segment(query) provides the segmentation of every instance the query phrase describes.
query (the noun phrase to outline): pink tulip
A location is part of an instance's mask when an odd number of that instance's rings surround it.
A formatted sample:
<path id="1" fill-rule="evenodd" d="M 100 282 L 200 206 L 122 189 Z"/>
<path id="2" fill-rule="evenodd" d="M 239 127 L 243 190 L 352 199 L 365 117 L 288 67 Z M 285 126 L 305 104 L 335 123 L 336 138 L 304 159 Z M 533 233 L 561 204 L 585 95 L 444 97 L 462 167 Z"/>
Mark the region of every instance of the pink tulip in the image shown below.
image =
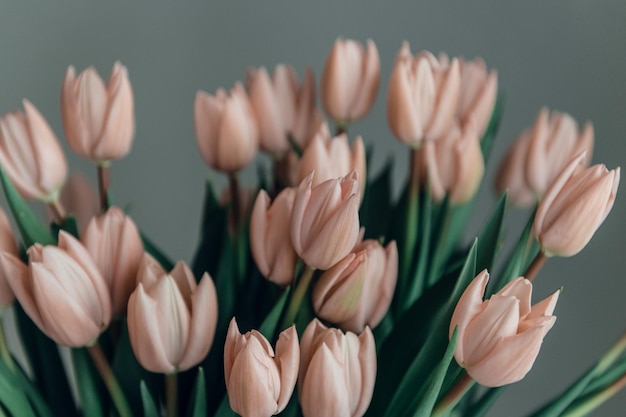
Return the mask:
<path id="1" fill-rule="evenodd" d="M 87 227 L 81 240 L 100 270 L 110 290 L 112 303 L 112 311 L 114 316 L 122 316 L 126 311 L 128 299 L 135 288 L 138 269 L 143 258 L 143 244 L 137 228 L 132 220 L 128 217 L 118 207 L 110 207 L 104 215 L 93 218 Z"/>
<path id="2" fill-rule="evenodd" d="M 585 154 L 581 154 L 572 161 L 552 184 L 539 203 L 533 225 L 533 231 L 542 248 L 543 253 L 547 256 L 573 256 L 583 249 L 607 216 L 611 209 L 615 200 L 620 178 L 620 168 L 610 171 L 603 165 L 596 165 L 583 169 L 586 159 Z"/>
<path id="3" fill-rule="evenodd" d="M 150 372 L 171 373 L 186 370 L 196 365 L 205 358 L 212 344 L 217 322 L 217 300 L 216 291 L 211 277 L 206 272 L 198 284 L 188 266 L 181 261 L 168 273 L 150 256 L 146 254 L 139 271 L 137 287 L 130 297 L 128 304 L 128 329 L 132 348 L 140 364 Z"/>
<path id="4" fill-rule="evenodd" d="M 313 287 L 312 296 L 313 306 L 318 316 L 323 319 L 336 324 L 345 331 L 360 332 L 367 326 L 374 328 L 383 318 L 390 306 L 397 281 L 398 263 L 398 255 L 396 243 L 392 241 L 384 249 L 381 244 L 374 240 L 367 240 L 360 243 L 354 248 L 354 252 L 349 254 L 337 264 L 323 274 Z"/>
<path id="5" fill-rule="evenodd" d="M 305 149 L 311 139 L 317 131 L 319 127 L 323 122 L 323 118 L 320 112 L 316 106 L 315 83 L 314 75 L 311 68 L 307 68 L 304 79 L 297 92 L 296 106 L 293 123 L 290 131 L 295 141 L 301 149 Z"/>
<path id="6" fill-rule="evenodd" d="M 297 334 L 294 326 L 280 333 L 276 346 L 276 355 L 267 339 L 256 329 L 241 335 L 234 317 L 230 323 L 224 349 L 224 365 L 226 386 L 231 408 L 242 417 L 267 417 L 280 413 L 287 405 L 295 387 L 299 369 L 300 353 Z"/>
<path id="7" fill-rule="evenodd" d="M 81 235 L 92 218 L 100 212 L 100 205 L 96 191 L 90 182 L 79 172 L 71 173 L 67 182 L 61 192 L 61 202 L 64 207 L 69 213 L 74 215 L 76 219 L 77 225 Z M 53 213 L 50 213 L 49 218 L 54 219 Z"/>
<path id="8" fill-rule="evenodd" d="M 200 90 L 196 95 L 194 113 L 197 142 L 202 156 L 207 164 L 214 169 L 227 173 L 233 173 L 242 169 L 251 162 L 256 155 L 258 148 L 258 127 L 246 93 L 242 85 L 237 82 L 229 95 L 222 89 L 218 89 L 214 97 Z"/>
<path id="9" fill-rule="evenodd" d="M 469 375 L 483 386 L 494 387 L 510 384 L 521 380 L 531 368 L 537 356 L 544 337 L 554 324 L 556 317 L 552 315 L 559 295 L 558 291 L 531 307 L 532 283 L 522 277 L 516 278 L 485 302 L 483 298 L 489 275 L 484 269 L 470 284 L 461 297 L 453 314 L 450 326 L 450 338 L 456 326 L 458 330 L 455 357 L 460 366 L 464 367 Z"/>
<path id="10" fill-rule="evenodd" d="M 0 207 L 0 254 L 5 252 L 19 258 L 19 250 L 9 221 L 3 209 Z M 0 316 L 2 311 L 14 301 L 15 297 L 8 282 L 8 278 L 4 275 L 4 268 L 0 268 Z"/>
<path id="11" fill-rule="evenodd" d="M 377 48 L 373 41 L 367 40 L 365 49 L 360 43 L 353 40 L 347 40 L 337 39 L 334 44 L 327 58 L 321 78 L 321 100 L 325 111 L 332 118 L 341 123 L 353 121 L 364 117 L 372 107 L 376 97 L 380 78 L 380 60 Z"/>
<path id="12" fill-rule="evenodd" d="M 358 210 L 360 199 L 360 194 L 358 186 L 358 174 L 354 171 L 342 179 L 332 179 L 312 188 L 314 172 L 310 174 L 300 185 L 297 190 L 292 213 L 290 226 L 292 243 L 296 252 L 307 265 L 313 268 L 325 270 L 333 266 L 348 254 L 353 248 L 357 240 L 359 232 L 359 223 Z"/>
<path id="13" fill-rule="evenodd" d="M 19 258 L 5 252 L 0 255 L 0 266 L 19 302 L 29 317 L 44 333 L 58 344 L 73 347 L 82 347 L 95 342 L 99 335 L 107 326 L 111 318 L 111 305 L 109 292 L 105 281 L 88 252 L 75 238 L 62 230 L 59 234 L 58 247 L 35 244 L 28 249 L 29 265 L 24 265 Z"/>
<path id="14" fill-rule="evenodd" d="M 478 135 L 479 139 L 482 139 L 491 117 L 496 100 L 498 83 L 497 75 L 496 71 L 488 71 L 485 62 L 480 58 L 476 58 L 472 61 L 460 60 L 460 93 L 459 100 L 456 112 L 456 116 L 461 126 L 465 126 L 470 120 L 474 125 Z"/>
<path id="15" fill-rule="evenodd" d="M 126 68 L 120 62 L 115 62 L 106 87 L 104 82 L 93 67 L 88 68 L 76 76 L 74 67 L 70 66 L 67 70 L 63 84 L 61 99 L 61 107 L 63 124 L 69 145 L 74 152 L 99 164 L 104 164 L 109 161 L 118 159 L 126 155 L 131 147 L 135 129 L 133 93 Z"/>
<path id="16" fill-rule="evenodd" d="M 28 100 L 23 100 L 24 112 L 16 110 L 11 113 L 6 114 L 0 118 L 0 164 L 9 176 L 19 193 L 26 199 L 37 199 L 46 202 L 55 202 L 59 196 L 59 191 L 65 180 L 67 173 L 67 165 L 63 152 L 53 131 L 38 110 Z"/>
<path id="17" fill-rule="evenodd" d="M 270 281 L 282 286 L 286 286 L 292 283 L 298 258 L 290 240 L 290 222 L 296 191 L 293 187 L 282 190 L 270 205 L 270 198 L 264 190 L 259 191 L 250 220 L 250 244 L 253 257 L 262 275 Z"/>
<path id="18" fill-rule="evenodd" d="M 343 333 L 337 329 L 326 327 L 315 318 L 307 327 L 302 337 L 300 347 L 301 351 L 300 370 L 298 378 L 298 392 L 304 417 L 359 417 L 365 414 L 372 398 L 376 374 L 376 351 L 374 339 L 371 331 L 368 326 L 359 336 L 351 332 Z"/>
<path id="19" fill-rule="evenodd" d="M 389 126 L 396 137 L 401 141 L 418 148 L 424 140 L 434 140 L 446 134 L 454 119 L 459 99 L 461 80 L 458 58 L 453 59 L 450 64 L 446 55 L 438 59 L 428 52 L 424 51 L 413 57 L 408 43 L 404 42 L 398 55 L 390 78 L 387 101 L 387 115 Z"/>
<path id="20" fill-rule="evenodd" d="M 512 145 L 501 162 L 496 177 L 495 184 L 495 188 L 498 193 L 502 193 L 508 190 L 508 200 L 517 206 L 526 207 L 533 205 L 536 201 L 536 197 L 533 191 L 527 183 L 524 173 L 525 167 L 526 157 L 530 140 L 530 136 L 526 132 L 521 135 Z"/>

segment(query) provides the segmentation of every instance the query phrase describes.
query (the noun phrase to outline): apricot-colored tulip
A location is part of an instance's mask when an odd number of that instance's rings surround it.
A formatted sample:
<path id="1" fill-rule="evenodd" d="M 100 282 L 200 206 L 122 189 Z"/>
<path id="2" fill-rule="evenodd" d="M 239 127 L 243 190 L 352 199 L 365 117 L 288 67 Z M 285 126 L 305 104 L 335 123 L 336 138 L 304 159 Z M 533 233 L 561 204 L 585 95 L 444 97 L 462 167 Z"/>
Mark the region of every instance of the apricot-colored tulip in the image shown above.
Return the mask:
<path id="1" fill-rule="evenodd" d="M 0 207 L 0 253 L 6 252 L 16 257 L 19 257 L 19 250 L 9 221 L 3 209 Z M 4 269 L 0 267 L 0 313 L 14 301 L 15 297 L 4 273 Z"/>
<path id="2" fill-rule="evenodd" d="M 473 123 L 478 135 L 479 139 L 482 139 L 491 117 L 496 100 L 498 84 L 498 80 L 496 70 L 488 71 L 486 64 L 481 58 L 476 58 L 472 61 L 464 60 L 460 60 L 460 94 L 456 114 L 459 123 L 463 126 L 469 122 Z"/>

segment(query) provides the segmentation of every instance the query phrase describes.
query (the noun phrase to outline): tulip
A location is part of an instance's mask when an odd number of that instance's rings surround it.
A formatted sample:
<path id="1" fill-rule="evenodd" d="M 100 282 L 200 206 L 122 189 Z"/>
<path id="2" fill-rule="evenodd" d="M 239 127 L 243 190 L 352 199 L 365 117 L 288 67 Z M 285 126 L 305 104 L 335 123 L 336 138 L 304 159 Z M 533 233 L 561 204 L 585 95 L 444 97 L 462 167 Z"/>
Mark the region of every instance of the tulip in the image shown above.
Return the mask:
<path id="1" fill-rule="evenodd" d="M 189 369 L 204 359 L 212 344 L 217 322 L 217 299 L 215 287 L 210 276 L 206 272 L 198 284 L 188 266 L 180 260 L 168 274 L 151 256 L 145 254 L 138 276 L 138 285 L 128 300 L 128 328 L 131 345 L 140 364 L 149 371 L 168 374 Z"/>
<path id="2" fill-rule="evenodd" d="M 269 195 L 263 190 L 259 191 L 250 220 L 250 244 L 253 257 L 262 275 L 270 281 L 282 286 L 290 285 L 292 283 L 298 258 L 290 239 L 290 219 L 296 192 L 295 188 L 287 188 L 280 192 L 271 205 Z"/>
<path id="3" fill-rule="evenodd" d="M 496 100 L 498 83 L 497 75 L 496 71 L 488 71 L 485 63 L 481 58 L 476 58 L 472 61 L 460 60 L 460 93 L 458 105 L 456 111 L 456 116 L 462 127 L 471 121 L 475 126 L 479 139 L 483 137 L 491 117 Z"/>
<path id="4" fill-rule="evenodd" d="M 90 220 L 100 212 L 100 207 L 97 193 L 89 181 L 82 175 L 78 171 L 70 174 L 67 182 L 61 192 L 61 202 L 68 212 L 74 215 L 77 223 L 78 229 L 82 234 Z M 54 219 L 52 213 L 50 213 L 50 219 Z"/>
<path id="5" fill-rule="evenodd" d="M 472 122 L 469 122 L 462 130 L 456 125 L 446 134 L 438 140 L 425 143 L 423 147 L 423 152 L 418 153 L 422 159 L 421 163 L 427 170 L 426 176 L 430 186 L 429 190 L 434 200 L 438 202 L 442 201 L 447 193 L 450 197 L 450 204 L 455 205 L 464 204 L 474 196 L 480 185 L 484 172 L 484 161 L 480 145 L 480 139 Z"/>
<path id="6" fill-rule="evenodd" d="M 28 249 L 29 265 L 23 264 L 19 258 L 5 252 L 0 255 L 0 266 L 22 308 L 31 319 L 44 333 L 58 344 L 73 347 L 87 346 L 95 342 L 100 334 L 107 326 L 111 317 L 111 305 L 109 292 L 105 281 L 88 252 L 79 241 L 64 231 L 60 231 L 58 246 L 43 246 L 37 243 Z"/>
<path id="7" fill-rule="evenodd" d="M 342 179 L 332 179 L 312 188 L 314 172 L 305 178 L 297 189 L 290 224 L 292 243 L 297 254 L 310 267 L 324 270 L 333 266 L 348 254 L 353 248 L 358 239 L 359 229 L 358 209 L 360 200 L 360 193 L 358 187 L 358 173 L 354 171 Z"/>
<path id="8" fill-rule="evenodd" d="M 412 58 L 408 42 L 404 42 L 398 55 L 390 78 L 387 101 L 387 115 L 389 126 L 396 137 L 401 141 L 418 148 L 424 140 L 434 140 L 444 135 L 452 125 L 457 109 L 461 80 L 459 62 L 455 57 L 449 64 L 446 56 L 442 56 L 438 61 L 431 53 L 424 51 Z"/>
<path id="9" fill-rule="evenodd" d="M 290 132 L 295 142 L 299 145 L 300 149 L 305 149 L 311 139 L 315 134 L 320 126 L 324 121 L 322 116 L 316 106 L 315 85 L 315 81 L 313 72 L 311 68 L 307 68 L 304 79 L 297 92 L 296 105 L 293 123 L 291 127 Z"/>
<path id="10" fill-rule="evenodd" d="M 374 240 L 366 240 L 355 247 L 354 252 L 349 254 L 337 264 L 330 269 L 324 272 L 314 286 L 312 293 L 313 306 L 318 316 L 323 319 L 336 324 L 342 329 L 357 333 L 362 331 L 367 326 L 374 328 L 383 318 L 390 306 L 397 281 L 398 265 L 398 255 L 396 243 L 392 241 L 384 249 L 381 244 Z"/>
<path id="11" fill-rule="evenodd" d="M 321 99 L 324 109 L 329 116 L 340 123 L 345 123 L 359 119 L 365 116 L 371 109 L 375 100 L 380 80 L 380 61 L 378 51 L 373 41 L 367 40 L 366 47 L 353 40 L 347 40 L 337 39 L 334 44 L 327 58 L 321 78 Z"/>
<path id="12" fill-rule="evenodd" d="M 61 148 L 55 135 L 50 127 L 38 110 L 28 100 L 23 100 L 24 112 L 17 110 L 0 117 L 0 164 L 9 176 L 16 188 L 23 198 L 30 199 L 36 199 L 49 203 L 57 201 L 60 189 L 64 183 L 67 173 L 67 164 Z"/>
<path id="13" fill-rule="evenodd" d="M 255 329 L 242 335 L 234 317 L 230 323 L 226 339 L 224 351 L 224 365 L 226 386 L 231 409 L 243 417 L 267 417 L 280 413 L 287 405 L 295 387 L 299 369 L 300 353 L 297 334 L 294 325 L 280 333 L 276 346 L 276 355 L 267 339 Z"/>
<path id="14" fill-rule="evenodd" d="M 11 226 L 5 212 L 0 207 L 0 253 L 8 253 L 16 257 L 19 257 L 19 250 L 15 240 Z M 2 311 L 14 301 L 15 297 L 8 282 L 8 278 L 4 275 L 4 269 L 0 267 L 0 316 Z"/>
<path id="15" fill-rule="evenodd" d="M 234 173 L 244 168 L 255 157 L 258 147 L 258 129 L 255 118 L 246 93 L 242 85 L 237 82 L 229 95 L 222 89 L 218 89 L 214 97 L 200 90 L 196 95 L 194 110 L 194 117 L 197 141 L 201 155 L 209 166 L 219 171 L 227 173 Z"/>
<path id="16" fill-rule="evenodd" d="M 457 327 L 457 341 L 455 349 L 455 357 L 460 366 L 464 367 L 469 375 L 483 386 L 494 387 L 505 385 L 521 380 L 531 368 L 537 356 L 544 337 L 554 324 L 556 317 L 552 315 L 559 295 L 558 291 L 531 307 L 532 283 L 522 277 L 516 278 L 485 302 L 483 297 L 490 274 L 484 269 L 470 284 L 461 297 L 453 314 L 450 326 L 450 338 Z"/>
<path id="17" fill-rule="evenodd" d="M 533 225 L 533 230 L 545 256 L 572 256 L 581 251 L 607 216 L 611 209 L 615 200 L 620 176 L 620 168 L 610 171 L 603 165 L 596 165 L 583 169 L 586 159 L 585 154 L 581 154 L 573 160 L 569 164 L 552 184 L 539 203 Z"/>
<path id="18" fill-rule="evenodd" d="M 362 138 L 359 136 L 355 139 L 351 148 L 349 145 L 347 135 L 343 133 L 334 138 L 330 138 L 330 134 L 327 123 L 323 123 L 312 140 L 304 151 L 299 163 L 297 183 L 299 183 L 307 177 L 313 171 L 317 172 L 313 180 L 314 187 L 327 180 L 345 176 L 353 170 L 357 171 L 359 175 L 359 190 L 364 191 L 366 175 L 366 162 L 365 149 Z"/>
<path id="19" fill-rule="evenodd" d="M 359 336 L 350 332 L 343 334 L 340 330 L 326 327 L 315 318 L 307 327 L 302 337 L 300 347 L 301 351 L 300 368 L 298 379 L 298 392 L 304 417 L 360 417 L 366 412 L 372 397 L 376 375 L 376 351 L 374 339 L 371 331 L 368 326 Z"/>
<path id="20" fill-rule="evenodd" d="M 125 313 L 129 297 L 136 285 L 136 278 L 138 270 L 143 258 L 143 244 L 137 228 L 132 220 L 128 217 L 117 207 L 110 207 L 106 213 L 90 221 L 81 240 L 88 251 L 91 255 L 107 283 L 111 294 L 113 316 L 120 316 Z"/>
<path id="21" fill-rule="evenodd" d="M 583 164 L 589 166 L 594 142 L 593 126 L 588 122 L 580 133 L 576 122 L 569 114 L 554 112 L 550 115 L 548 110 L 544 108 L 540 111 L 532 128 L 528 129 L 521 133 L 512 146 L 500 166 L 496 184 L 497 190 L 501 192 L 508 188 L 510 199 L 516 204 L 523 206 L 530 206 L 543 196 L 548 188 L 571 160 L 582 152 L 586 152 Z"/>
<path id="22" fill-rule="evenodd" d="M 70 66 L 67 70 L 63 84 L 61 99 L 61 107 L 63 126 L 70 146 L 74 152 L 99 164 L 105 164 L 109 161 L 118 159 L 126 155 L 130 150 L 135 130 L 133 94 L 126 67 L 117 61 L 113 67 L 106 87 L 104 82 L 93 67 L 88 68 L 76 76 L 74 67 Z"/>

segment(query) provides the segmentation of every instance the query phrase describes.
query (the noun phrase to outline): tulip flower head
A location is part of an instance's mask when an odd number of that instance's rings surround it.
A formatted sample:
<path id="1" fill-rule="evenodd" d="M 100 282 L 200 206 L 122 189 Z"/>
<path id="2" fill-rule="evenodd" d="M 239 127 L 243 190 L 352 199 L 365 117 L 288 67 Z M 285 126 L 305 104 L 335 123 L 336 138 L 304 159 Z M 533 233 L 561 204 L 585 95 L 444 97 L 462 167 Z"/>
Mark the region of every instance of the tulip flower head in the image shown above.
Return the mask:
<path id="1" fill-rule="evenodd" d="M 296 192 L 290 226 L 292 243 L 297 254 L 309 267 L 326 270 L 336 264 L 352 250 L 357 241 L 359 233 L 359 222 L 358 211 L 360 200 L 360 194 L 358 186 L 358 174 L 355 170 L 344 178 L 328 180 L 312 188 L 314 172 L 302 181 Z"/>
<path id="2" fill-rule="evenodd" d="M 152 256 L 145 254 L 138 276 L 138 286 L 131 295 L 128 304 L 128 328 L 130 340 L 135 355 L 142 366 L 151 372 L 170 373 L 186 370 L 196 365 L 205 358 L 212 344 L 217 321 L 217 297 L 215 287 L 210 276 L 206 272 L 197 285 L 190 268 L 180 260 L 168 274 Z"/>
<path id="3" fill-rule="evenodd" d="M 316 106 L 315 79 L 312 68 L 307 68 L 304 79 L 297 92 L 296 106 L 293 123 L 290 130 L 292 137 L 301 149 L 305 149 L 310 140 L 317 131 L 319 127 L 324 121 L 323 117 Z"/>
<path id="4" fill-rule="evenodd" d="M 21 306 L 34 323 L 49 337 L 62 346 L 81 347 L 93 343 L 108 325 L 111 318 L 111 303 L 107 284 L 90 255 L 77 239 L 60 230 L 58 246 L 43 246 L 37 243 L 28 249 L 29 265 L 25 265 L 16 257 L 5 252 L 0 255 L 0 266 Z"/>
<path id="5" fill-rule="evenodd" d="M 3 209 L 0 207 L 0 253 L 6 252 L 16 257 L 19 257 L 19 250 L 9 221 Z M 15 297 L 4 273 L 4 269 L 0 267 L 0 316 L 4 308 L 12 303 Z"/>
<path id="6" fill-rule="evenodd" d="M 59 191 L 65 181 L 67 173 L 67 164 L 62 150 L 54 133 L 46 121 L 36 108 L 28 100 L 23 100 L 24 112 L 17 110 L 0 117 L 0 164 L 9 176 L 16 188 L 23 198 L 30 199 L 37 199 L 48 203 L 57 201 L 59 197 Z"/>
<path id="7" fill-rule="evenodd" d="M 464 60 L 460 60 L 460 93 L 458 105 L 456 111 L 456 117 L 460 124 L 464 126 L 471 121 L 475 126 L 479 139 L 484 135 L 492 114 L 496 101 L 498 82 L 496 70 L 488 71 L 486 64 L 481 58 L 476 58 L 472 61 Z"/>
<path id="8" fill-rule="evenodd" d="M 92 66 L 88 68 L 76 76 L 74 67 L 70 66 L 67 70 L 63 84 L 61 99 L 61 105 L 63 125 L 70 146 L 74 152 L 99 164 L 106 164 L 110 161 L 118 159 L 126 155 L 131 147 L 135 131 L 134 104 L 132 88 L 128 76 L 127 69 L 120 62 L 116 62 L 113 67 L 107 85 Z"/>
<path id="9" fill-rule="evenodd" d="M 584 152 L 572 160 L 550 187 L 539 203 L 533 225 L 533 231 L 545 255 L 566 257 L 575 255 L 584 248 L 611 210 L 615 200 L 620 178 L 620 168 L 609 171 L 604 165 L 595 165 L 583 170 L 586 159 Z"/>
<path id="10" fill-rule="evenodd" d="M 359 417 L 365 414 L 372 398 L 377 368 L 375 342 L 369 326 L 358 336 L 350 332 L 344 333 L 337 329 L 327 327 L 315 318 L 307 327 L 302 336 L 300 347 L 301 351 L 300 370 L 298 378 L 298 392 L 304 417 Z"/>
<path id="11" fill-rule="evenodd" d="M 300 352 L 296 330 L 294 325 L 279 334 L 275 353 L 267 339 L 256 329 L 241 335 L 235 317 L 230 322 L 224 349 L 224 365 L 226 386 L 231 408 L 243 417 L 267 417 L 278 414 L 286 407 L 293 392 L 298 375 L 300 356 Z"/>
<path id="12" fill-rule="evenodd" d="M 452 338 L 453 330 L 458 327 L 455 357 L 460 366 L 464 367 L 469 375 L 483 386 L 494 387 L 506 385 L 521 380 L 531 368 L 537 356 L 544 337 L 554 324 L 556 317 L 552 315 L 559 295 L 558 291 L 531 307 L 532 283 L 522 277 L 516 278 L 485 302 L 483 297 L 490 274 L 484 269 L 470 284 L 461 297 L 452 316 L 449 334 Z"/>
<path id="13" fill-rule="evenodd" d="M 367 40 L 366 47 L 353 40 L 337 39 L 334 44 L 327 58 L 321 78 L 321 99 L 324 109 L 329 116 L 341 124 L 356 120 L 365 116 L 372 107 L 376 97 L 380 78 L 380 60 L 377 48 L 373 41 Z"/>

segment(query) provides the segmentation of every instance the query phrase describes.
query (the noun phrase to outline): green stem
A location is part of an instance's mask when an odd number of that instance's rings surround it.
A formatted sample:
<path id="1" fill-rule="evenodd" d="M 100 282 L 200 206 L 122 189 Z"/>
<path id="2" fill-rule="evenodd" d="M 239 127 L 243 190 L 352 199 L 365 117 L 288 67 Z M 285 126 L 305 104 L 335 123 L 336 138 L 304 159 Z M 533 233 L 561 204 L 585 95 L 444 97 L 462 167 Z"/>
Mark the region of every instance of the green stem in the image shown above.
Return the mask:
<path id="1" fill-rule="evenodd" d="M 113 401 L 115 407 L 120 417 L 132 417 L 132 412 L 127 402 L 123 392 L 97 340 L 94 345 L 87 347 L 87 349 L 106 386 Z"/>
<path id="2" fill-rule="evenodd" d="M 464 370 L 456 383 L 436 405 L 431 416 L 434 417 L 440 417 L 444 415 L 454 407 L 455 407 L 468 390 L 474 385 L 475 382 Z"/>
<path id="3" fill-rule="evenodd" d="M 543 266 L 546 262 L 548 258 L 544 254 L 541 250 L 534 259 L 526 271 L 524 276 L 527 280 L 532 281 L 534 280 Z"/>
<path id="4" fill-rule="evenodd" d="M 618 340 L 605 354 L 597 364 L 595 373 L 596 375 L 600 374 L 604 372 L 615 363 L 615 361 L 619 358 L 626 348 L 626 332 Z"/>
<path id="5" fill-rule="evenodd" d="M 400 278 L 406 281 L 410 278 L 410 273 L 414 258 L 418 232 L 419 196 L 419 190 L 420 186 L 419 179 L 419 164 L 416 162 L 418 149 L 411 149 L 410 163 L 411 169 L 410 173 L 408 202 L 407 206 L 406 217 L 405 240 L 403 252 Z"/>
<path id="6" fill-rule="evenodd" d="M 581 404 L 573 407 L 568 411 L 564 412 L 561 416 L 566 417 L 581 417 L 586 416 L 605 402 L 626 386 L 626 375 L 624 375 L 614 383 L 590 397 Z"/>
<path id="7" fill-rule="evenodd" d="M 290 300 L 287 310 L 281 324 L 281 330 L 286 328 L 294 323 L 301 304 L 314 275 L 315 269 L 305 265 L 304 269 Z"/>
<path id="8" fill-rule="evenodd" d="M 105 163 L 97 165 L 98 183 L 100 202 L 101 210 L 102 212 L 106 211 L 109 207 L 110 203 L 108 197 L 108 192 L 110 185 L 110 178 L 109 165 Z"/>
<path id="9" fill-rule="evenodd" d="M 177 373 L 170 374 L 165 375 L 166 388 L 167 416 L 170 417 L 177 417 L 178 388 L 177 377 Z"/>
<path id="10" fill-rule="evenodd" d="M 3 322 L 0 314 L 0 356 L 2 359 L 10 369 L 11 371 L 15 372 L 16 368 L 15 364 L 7 346 L 4 329 Z"/>

